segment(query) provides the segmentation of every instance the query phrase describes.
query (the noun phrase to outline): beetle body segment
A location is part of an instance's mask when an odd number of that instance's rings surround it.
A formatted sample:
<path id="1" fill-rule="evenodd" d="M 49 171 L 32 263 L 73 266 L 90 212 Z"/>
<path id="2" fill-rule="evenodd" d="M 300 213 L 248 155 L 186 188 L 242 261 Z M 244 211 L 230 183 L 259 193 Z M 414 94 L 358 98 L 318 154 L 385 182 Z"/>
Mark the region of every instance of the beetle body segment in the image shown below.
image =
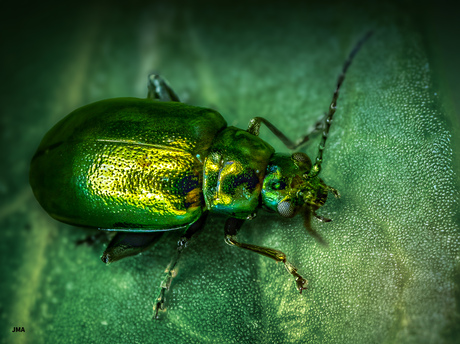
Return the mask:
<path id="1" fill-rule="evenodd" d="M 228 127 L 218 134 L 205 161 L 204 180 L 203 190 L 207 208 L 215 212 L 225 214 L 235 218 L 244 219 L 251 218 L 259 205 L 259 199 L 268 162 L 274 150 L 270 145 L 256 136 L 243 130 L 233 127 Z"/>
<path id="2" fill-rule="evenodd" d="M 54 126 L 43 139 L 32 161 L 30 173 L 30 182 L 36 198 L 47 212 L 56 219 L 74 225 L 96 227 L 101 229 L 121 231 L 153 231 L 186 228 L 200 217 L 204 208 L 202 193 L 203 164 L 215 136 L 227 126 L 222 116 L 215 111 L 174 102 L 160 102 L 149 99 L 118 98 L 97 102 L 77 109 Z"/>

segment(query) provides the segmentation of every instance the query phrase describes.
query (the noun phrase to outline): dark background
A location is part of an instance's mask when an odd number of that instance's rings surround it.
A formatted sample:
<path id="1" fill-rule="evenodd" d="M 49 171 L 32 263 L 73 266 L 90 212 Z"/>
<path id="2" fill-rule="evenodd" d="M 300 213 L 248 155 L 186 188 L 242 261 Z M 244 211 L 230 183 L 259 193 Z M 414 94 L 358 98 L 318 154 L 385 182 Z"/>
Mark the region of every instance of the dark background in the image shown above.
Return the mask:
<path id="1" fill-rule="evenodd" d="M 139 2 L 127 6 L 109 2 L 86 5 L 30 3 L 1 4 L 1 114 L 0 227 L 1 231 L 0 336 L 2 343 L 158 342 L 297 343 L 451 343 L 459 341 L 459 311 L 460 293 L 458 191 L 459 78 L 458 11 L 448 3 L 403 1 L 377 4 L 331 2 L 326 5 L 285 3 Z M 341 192 L 341 199 L 330 197 L 319 213 L 333 222 L 312 224 L 330 245 L 323 247 L 306 234 L 300 218 L 285 220 L 262 212 L 242 230 L 241 240 L 283 250 L 310 282 L 309 289 L 300 296 L 283 266 L 263 257 L 228 246 L 223 241 L 224 216 L 212 216 L 202 233 L 187 248 L 168 297 L 168 310 L 159 321 L 151 321 L 153 300 L 180 233 L 169 232 L 155 248 L 141 255 L 106 267 L 98 259 L 106 243 L 76 247 L 74 243 L 92 232 L 52 221 L 36 202 L 28 184 L 28 164 L 36 148 L 48 129 L 74 109 L 100 99 L 129 96 L 145 97 L 147 74 L 155 70 L 166 77 L 184 102 L 219 110 L 230 124 L 244 129 L 253 116 L 264 116 L 292 138 L 300 137 L 327 109 L 340 68 L 357 40 L 370 29 L 375 32 L 354 60 L 344 83 L 324 157 L 322 178 Z M 266 129 L 260 135 L 278 150 L 286 150 Z M 316 155 L 318 136 L 305 150 L 311 157 Z M 26 333 L 11 333 L 14 326 L 25 327 Z"/>

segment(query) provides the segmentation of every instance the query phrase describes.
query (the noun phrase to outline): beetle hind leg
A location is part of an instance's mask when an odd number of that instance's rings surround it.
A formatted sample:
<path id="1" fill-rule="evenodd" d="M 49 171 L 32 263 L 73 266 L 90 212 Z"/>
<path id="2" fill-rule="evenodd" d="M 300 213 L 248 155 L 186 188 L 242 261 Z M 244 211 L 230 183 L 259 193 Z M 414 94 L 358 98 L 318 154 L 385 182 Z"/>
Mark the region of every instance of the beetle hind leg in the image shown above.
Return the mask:
<path id="1" fill-rule="evenodd" d="M 136 255 L 146 250 L 161 238 L 164 232 L 146 232 L 142 233 L 122 232 L 118 232 L 108 245 L 101 258 L 104 263 L 108 264 L 126 257 Z"/>
<path id="2" fill-rule="evenodd" d="M 177 249 L 175 255 L 166 269 L 166 274 L 160 285 L 160 290 L 159 292 L 153 308 L 154 312 L 153 319 L 159 319 L 159 310 L 165 310 L 165 294 L 167 290 L 169 290 L 172 280 L 175 277 L 176 273 L 175 269 L 183 251 L 191 237 L 198 232 L 204 227 L 205 222 L 208 215 L 208 213 L 206 210 L 196 222 L 191 225 L 180 239 L 177 244 Z"/>

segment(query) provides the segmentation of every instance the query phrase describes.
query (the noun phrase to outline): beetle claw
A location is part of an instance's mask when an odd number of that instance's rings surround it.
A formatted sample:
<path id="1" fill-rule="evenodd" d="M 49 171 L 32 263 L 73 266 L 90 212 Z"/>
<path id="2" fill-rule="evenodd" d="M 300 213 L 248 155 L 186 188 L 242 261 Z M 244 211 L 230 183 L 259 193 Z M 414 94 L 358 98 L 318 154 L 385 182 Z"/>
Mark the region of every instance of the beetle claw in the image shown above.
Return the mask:
<path id="1" fill-rule="evenodd" d="M 106 264 L 107 265 L 115 261 L 117 259 L 114 259 L 113 255 L 107 250 L 105 250 L 102 255 L 101 258 L 102 262 Z"/>
<path id="2" fill-rule="evenodd" d="M 159 318 L 159 312 L 160 310 L 164 310 L 164 298 L 160 299 L 158 299 L 156 303 L 155 302 L 154 311 L 154 316 L 153 314 L 152 320 L 158 320 Z"/>
<path id="3" fill-rule="evenodd" d="M 287 261 L 284 261 L 285 266 L 289 273 L 295 277 L 296 285 L 300 293 L 302 293 L 302 290 L 307 289 L 308 281 L 299 274 L 297 272 L 297 268 Z"/>
<path id="4" fill-rule="evenodd" d="M 296 283 L 298 291 L 299 289 L 300 294 L 302 294 L 302 290 L 306 290 L 307 289 L 308 281 L 299 275 L 300 276 L 296 278 Z"/>

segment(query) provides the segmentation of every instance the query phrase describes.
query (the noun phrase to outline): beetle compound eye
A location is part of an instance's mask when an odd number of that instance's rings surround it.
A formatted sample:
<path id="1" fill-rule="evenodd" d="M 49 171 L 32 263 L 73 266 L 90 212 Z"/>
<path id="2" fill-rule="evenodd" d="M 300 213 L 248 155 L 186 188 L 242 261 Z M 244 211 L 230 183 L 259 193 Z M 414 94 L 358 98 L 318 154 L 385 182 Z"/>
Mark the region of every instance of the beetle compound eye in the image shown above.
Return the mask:
<path id="1" fill-rule="evenodd" d="M 294 152 L 292 156 L 293 159 L 298 161 L 301 162 L 305 162 L 310 161 L 309 157 L 305 154 L 301 152 Z"/>
<path id="2" fill-rule="evenodd" d="M 284 217 L 289 218 L 293 217 L 295 214 L 295 207 L 291 202 L 287 201 L 282 201 L 284 202 L 279 203 L 277 209 L 279 214 Z"/>
<path id="3" fill-rule="evenodd" d="M 300 168 L 304 170 L 308 170 L 311 169 L 311 161 L 309 157 L 304 153 L 300 152 L 296 152 L 294 153 L 293 153 L 291 158 L 293 159 L 295 164 Z"/>

